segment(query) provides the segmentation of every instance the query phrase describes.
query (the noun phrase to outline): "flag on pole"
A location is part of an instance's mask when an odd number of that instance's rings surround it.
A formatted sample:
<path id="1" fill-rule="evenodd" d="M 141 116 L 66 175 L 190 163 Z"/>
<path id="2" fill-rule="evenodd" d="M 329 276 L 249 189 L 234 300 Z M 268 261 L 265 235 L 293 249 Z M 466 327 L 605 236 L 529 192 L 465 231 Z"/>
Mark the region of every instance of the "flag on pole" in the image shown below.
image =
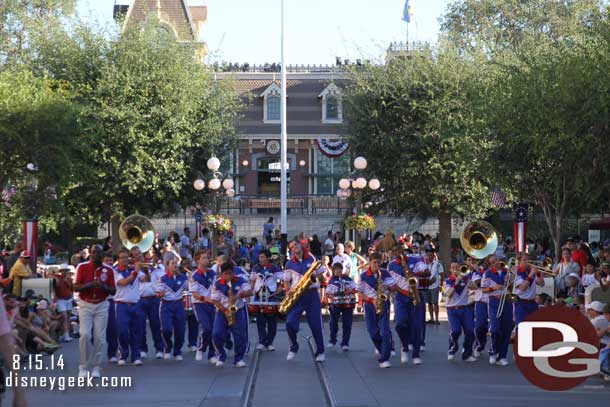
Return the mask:
<path id="1" fill-rule="evenodd" d="M 491 201 L 494 206 L 499 207 L 504 207 L 506 204 L 506 194 L 499 189 L 495 188 L 492 192 L 491 197 Z"/>
<path id="2" fill-rule="evenodd" d="M 23 248 L 31 253 L 31 266 L 35 273 L 37 263 L 38 243 L 38 221 L 37 217 L 23 222 Z"/>
<path id="3" fill-rule="evenodd" d="M 1 198 L 7 207 L 10 207 L 12 197 L 16 194 L 16 190 L 14 187 L 10 186 L 3 189 L 2 188 L 1 194 Z"/>
<path id="4" fill-rule="evenodd" d="M 402 20 L 404 20 L 407 24 L 410 23 L 411 17 L 413 15 L 411 6 L 409 0 L 406 0 L 405 5 L 403 11 L 403 15 Z"/>
<path id="5" fill-rule="evenodd" d="M 515 251 L 518 253 L 524 253 L 526 248 L 527 223 L 528 223 L 528 203 L 522 203 L 520 204 L 514 204 L 514 229 Z"/>

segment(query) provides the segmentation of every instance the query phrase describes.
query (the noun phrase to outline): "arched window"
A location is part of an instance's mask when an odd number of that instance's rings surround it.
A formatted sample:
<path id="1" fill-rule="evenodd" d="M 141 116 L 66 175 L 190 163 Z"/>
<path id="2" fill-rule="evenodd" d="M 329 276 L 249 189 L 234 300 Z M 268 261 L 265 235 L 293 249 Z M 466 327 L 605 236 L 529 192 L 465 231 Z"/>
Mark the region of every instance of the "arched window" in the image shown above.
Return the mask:
<path id="1" fill-rule="evenodd" d="M 277 82 L 272 82 L 271 84 L 260 96 L 263 100 L 263 107 L 264 114 L 263 121 L 266 123 L 276 123 L 280 121 L 280 98 L 281 90 Z"/>
<path id="2" fill-rule="evenodd" d="M 272 95 L 267 97 L 267 121 L 271 121 L 280 120 L 280 96 Z"/>
<path id="3" fill-rule="evenodd" d="M 334 96 L 328 96 L 326 99 L 326 120 L 338 120 L 338 99 Z"/>
<path id="4" fill-rule="evenodd" d="M 342 112 L 342 97 L 340 88 L 334 83 L 330 83 L 318 97 L 322 99 L 322 123 L 340 123 L 343 121 Z"/>

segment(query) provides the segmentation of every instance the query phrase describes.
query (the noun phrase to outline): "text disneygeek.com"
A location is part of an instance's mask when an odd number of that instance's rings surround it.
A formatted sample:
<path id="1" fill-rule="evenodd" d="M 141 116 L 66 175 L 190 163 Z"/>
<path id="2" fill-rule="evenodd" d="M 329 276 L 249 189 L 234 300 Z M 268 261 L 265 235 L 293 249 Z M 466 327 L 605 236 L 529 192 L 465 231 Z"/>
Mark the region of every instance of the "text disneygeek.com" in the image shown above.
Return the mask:
<path id="1" fill-rule="evenodd" d="M 69 388 L 128 388 L 132 386 L 132 377 L 102 377 L 94 379 L 90 374 L 86 377 L 66 376 L 26 376 L 12 372 L 5 377 L 5 384 L 7 388 L 21 387 L 22 388 L 39 388 L 51 390 L 57 390 L 62 391 Z"/>

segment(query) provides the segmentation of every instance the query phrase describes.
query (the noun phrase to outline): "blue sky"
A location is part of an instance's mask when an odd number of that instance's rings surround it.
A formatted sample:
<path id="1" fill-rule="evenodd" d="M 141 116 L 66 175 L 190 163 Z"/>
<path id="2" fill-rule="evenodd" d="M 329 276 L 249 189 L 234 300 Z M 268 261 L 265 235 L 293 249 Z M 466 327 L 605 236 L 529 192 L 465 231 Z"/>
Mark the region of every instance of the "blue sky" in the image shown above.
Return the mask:
<path id="1" fill-rule="evenodd" d="M 375 60 L 381 57 L 391 41 L 404 41 L 406 37 L 406 23 L 401 20 L 405 0 L 286 0 L 286 14 L 287 60 L 288 64 L 333 64 L 336 56 L 353 60 L 358 58 Z M 201 38 L 208 43 L 211 61 L 247 62 L 251 63 L 280 62 L 280 0 L 207 0 L 208 10 L 208 21 Z M 411 40 L 435 42 L 438 34 L 438 19 L 445 10 L 448 0 L 410 0 L 414 14 L 409 29 Z M 79 0 L 78 12 L 86 20 L 95 20 L 104 24 L 112 22 L 112 10 L 115 0 Z M 205 4 L 205 0 L 190 0 L 189 5 Z M 130 0 L 117 0 L 117 4 L 128 4 Z"/>

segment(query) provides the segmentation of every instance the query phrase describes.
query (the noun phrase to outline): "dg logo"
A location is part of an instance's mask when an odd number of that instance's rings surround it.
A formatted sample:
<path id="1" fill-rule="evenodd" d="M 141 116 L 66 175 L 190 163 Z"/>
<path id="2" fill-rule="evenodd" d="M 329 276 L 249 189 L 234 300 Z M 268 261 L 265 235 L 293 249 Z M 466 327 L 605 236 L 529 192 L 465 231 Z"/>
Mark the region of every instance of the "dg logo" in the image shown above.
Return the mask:
<path id="1" fill-rule="evenodd" d="M 540 388 L 551 391 L 563 391 L 568 390 L 584 382 L 589 376 L 599 373 L 600 369 L 599 356 L 599 339 L 595 329 L 585 316 L 575 309 L 558 306 L 543 307 L 533 313 L 518 325 L 518 331 L 513 348 L 515 360 L 518 367 L 527 380 Z"/>

